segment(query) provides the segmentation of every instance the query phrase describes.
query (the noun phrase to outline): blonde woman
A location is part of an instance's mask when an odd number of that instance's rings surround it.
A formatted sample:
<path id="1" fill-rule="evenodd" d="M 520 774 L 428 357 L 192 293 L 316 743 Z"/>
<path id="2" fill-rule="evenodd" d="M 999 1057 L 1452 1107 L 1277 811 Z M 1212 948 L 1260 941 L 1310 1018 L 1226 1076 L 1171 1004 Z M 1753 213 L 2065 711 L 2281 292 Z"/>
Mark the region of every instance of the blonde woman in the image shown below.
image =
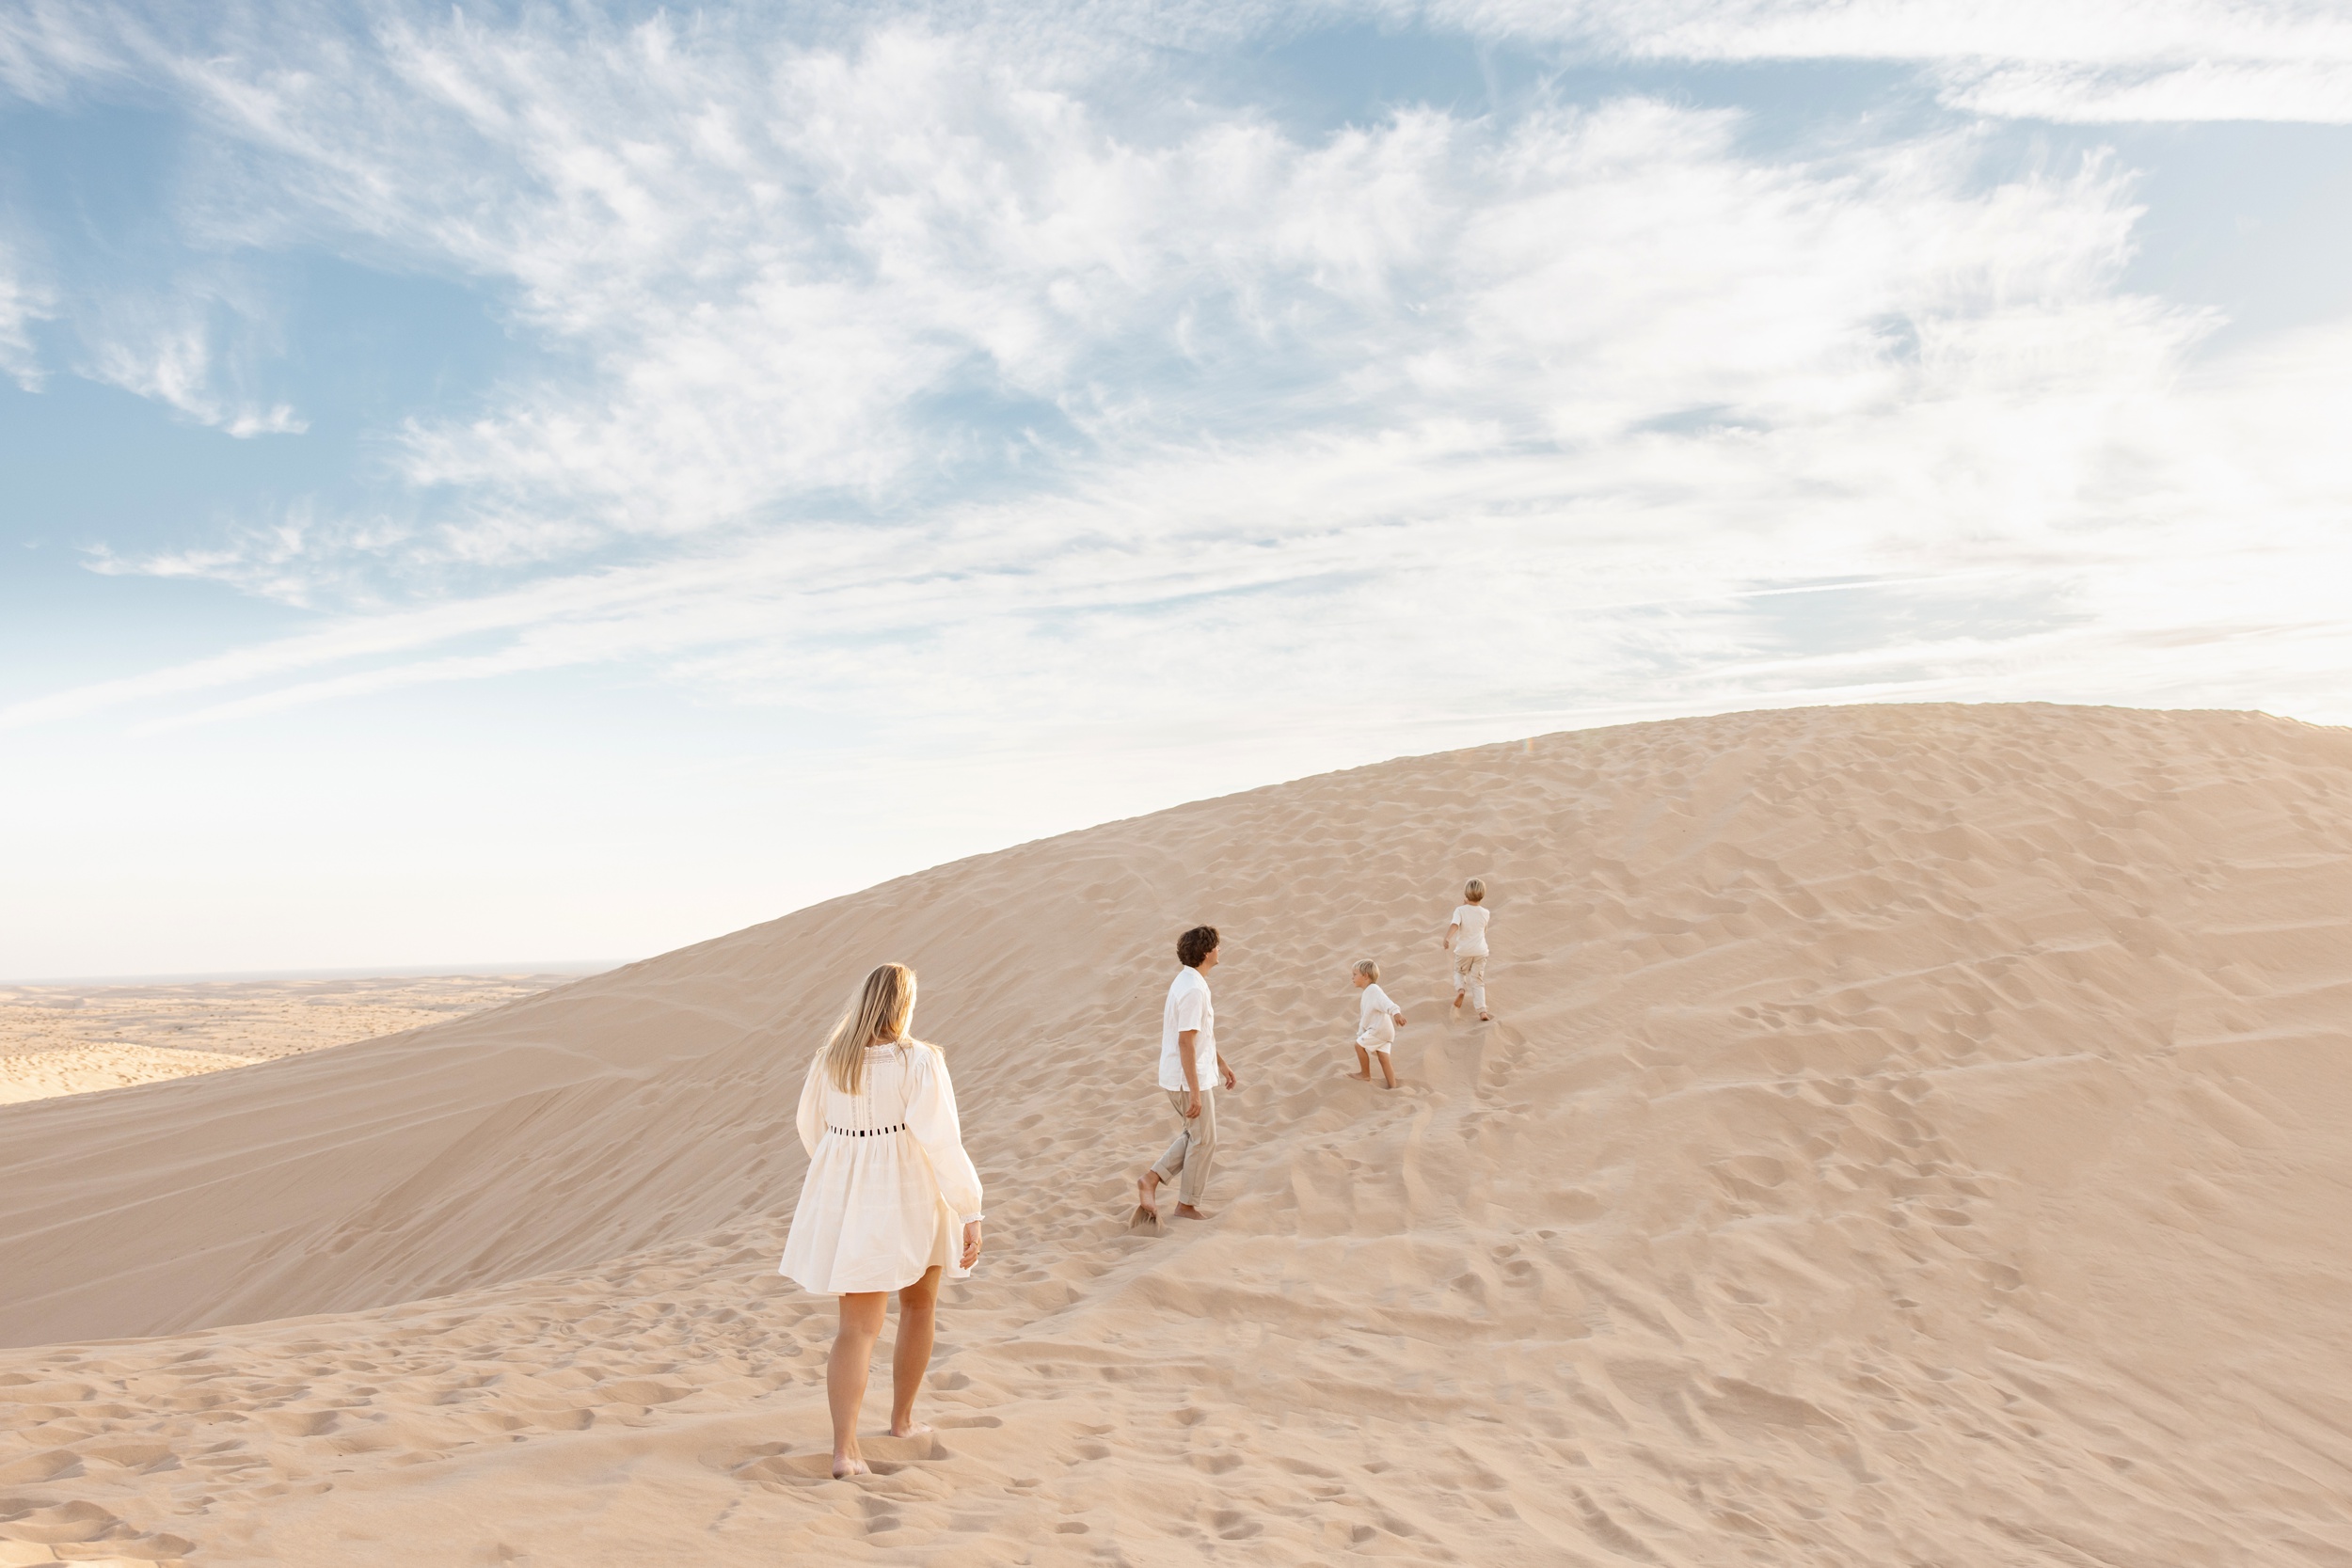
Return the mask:
<path id="1" fill-rule="evenodd" d="M 932 1430 L 914 1420 L 913 1406 L 931 1353 L 941 1276 L 967 1276 L 981 1249 L 981 1185 L 963 1147 L 948 1068 L 938 1047 L 913 1038 L 910 1030 L 917 986 L 914 970 L 890 962 L 867 975 L 808 1071 L 798 1113 L 798 1131 L 811 1160 L 778 1271 L 805 1289 L 839 1297 L 839 1323 L 827 1371 L 834 1438 L 832 1472 L 835 1479 L 868 1472 L 858 1444 L 858 1420 L 890 1291 L 899 1294 L 899 1327 L 894 1354 L 891 1436 L 914 1436 Z"/>

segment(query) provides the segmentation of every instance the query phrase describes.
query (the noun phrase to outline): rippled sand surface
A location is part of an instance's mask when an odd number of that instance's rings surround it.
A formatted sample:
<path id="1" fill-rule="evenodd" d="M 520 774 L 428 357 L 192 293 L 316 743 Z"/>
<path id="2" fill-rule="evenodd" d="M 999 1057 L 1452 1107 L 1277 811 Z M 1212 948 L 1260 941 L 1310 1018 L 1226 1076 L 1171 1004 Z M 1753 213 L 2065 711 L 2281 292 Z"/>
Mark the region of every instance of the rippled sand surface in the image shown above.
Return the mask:
<path id="1" fill-rule="evenodd" d="M 2246 715 L 2032 706 L 1827 708 L 1638 725 L 1391 763 L 1197 804 L 955 863 L 450 1023 L 226 1072 L 0 1109 L 1 1563 L 104 1559 L 239 1564 L 1248 1563 L 2246 1565 L 2352 1562 L 2352 735 Z M 853 979 L 882 958 L 921 969 L 920 1031 L 950 1054 L 993 1223 L 980 1273 L 948 1291 L 924 1440 L 866 1439 L 875 1477 L 829 1481 L 822 1369 L 833 1312 L 772 1274 L 803 1164 L 790 1117 L 807 1055 Z M 1174 933 L 1199 919 L 1225 928 L 1219 1032 L 1241 1071 L 1207 1223 L 1130 1232 L 1133 1179 L 1170 1131 L 1152 1071 Z M 1463 876 L 1493 884 L 1492 1026 L 1453 1014 L 1438 938 Z M 1344 1080 L 1355 957 L 1378 957 L 1406 1014 L 1394 1094 Z"/>

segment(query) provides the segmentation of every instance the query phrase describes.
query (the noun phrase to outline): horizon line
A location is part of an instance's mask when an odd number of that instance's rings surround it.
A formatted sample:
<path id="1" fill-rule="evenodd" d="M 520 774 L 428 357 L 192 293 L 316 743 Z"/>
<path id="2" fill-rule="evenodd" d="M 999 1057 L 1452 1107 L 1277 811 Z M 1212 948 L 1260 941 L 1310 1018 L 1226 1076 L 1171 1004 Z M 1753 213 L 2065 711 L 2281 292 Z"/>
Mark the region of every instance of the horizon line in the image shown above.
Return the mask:
<path id="1" fill-rule="evenodd" d="M 600 958 L 424 965 L 167 973 L 131 974 L 0 978 L 0 987 L 63 986 L 113 986 L 383 978 L 480 977 L 518 974 L 557 974 L 582 976 L 620 968 L 638 959 Z"/>

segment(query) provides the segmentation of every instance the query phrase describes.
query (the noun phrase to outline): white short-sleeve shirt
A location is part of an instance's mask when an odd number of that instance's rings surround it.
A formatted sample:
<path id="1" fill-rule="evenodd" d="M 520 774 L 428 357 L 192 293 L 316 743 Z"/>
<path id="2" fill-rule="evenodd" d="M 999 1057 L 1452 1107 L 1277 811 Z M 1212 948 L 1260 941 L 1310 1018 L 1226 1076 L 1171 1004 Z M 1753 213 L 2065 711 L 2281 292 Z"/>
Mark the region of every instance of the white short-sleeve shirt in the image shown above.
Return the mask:
<path id="1" fill-rule="evenodd" d="M 1159 1081 L 1164 1089 L 1183 1090 L 1186 1087 L 1178 1036 L 1187 1030 L 1199 1031 L 1194 1046 L 1198 1086 L 1207 1090 L 1218 1082 L 1212 999 L 1207 980 L 1196 968 L 1183 967 L 1169 988 L 1165 1006 Z"/>
<path id="2" fill-rule="evenodd" d="M 1457 907 L 1453 917 L 1453 923 L 1461 928 L 1454 948 L 1457 954 L 1465 956 L 1486 956 L 1489 952 L 1486 933 L 1491 911 L 1482 906 L 1466 903 Z"/>

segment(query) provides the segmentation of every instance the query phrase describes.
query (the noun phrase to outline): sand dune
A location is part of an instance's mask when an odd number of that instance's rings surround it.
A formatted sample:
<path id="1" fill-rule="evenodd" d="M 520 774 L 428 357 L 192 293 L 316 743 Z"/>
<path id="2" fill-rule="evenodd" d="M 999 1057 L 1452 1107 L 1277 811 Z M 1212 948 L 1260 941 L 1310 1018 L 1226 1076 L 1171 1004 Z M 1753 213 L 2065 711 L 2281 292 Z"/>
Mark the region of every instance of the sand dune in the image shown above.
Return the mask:
<path id="1" fill-rule="evenodd" d="M 248 1069 L 0 1110 L 0 1564 L 63 1558 L 196 1563 L 772 1563 L 844 1554 L 920 1563 L 1269 1562 L 2155 1564 L 2352 1563 L 2352 1379 L 2340 1355 L 2352 1277 L 2352 735 L 2249 716 L 2034 707 L 1819 709 L 1640 725 L 1392 763 L 1201 803 L 953 864 L 460 1022 Z M 927 1445 L 867 1441 L 884 1474 L 829 1481 L 820 1366 L 832 1313 L 771 1275 L 803 1161 L 789 1118 L 806 1052 L 856 974 L 885 956 L 923 971 L 922 1031 L 951 1053 L 993 1225 L 980 1275 L 949 1291 Z M 1204 917 L 1228 932 L 1218 1025 L 1241 1070 L 1212 1223 L 1152 1239 L 1122 1229 L 1129 1182 L 1167 1132 L 1148 1084 L 1172 934 Z M 1461 875 L 1495 885 L 1495 1026 L 1450 1018 L 1437 938 Z M 1379 956 L 1408 1015 L 1395 1095 L 1340 1081 L 1356 955 Z"/>

